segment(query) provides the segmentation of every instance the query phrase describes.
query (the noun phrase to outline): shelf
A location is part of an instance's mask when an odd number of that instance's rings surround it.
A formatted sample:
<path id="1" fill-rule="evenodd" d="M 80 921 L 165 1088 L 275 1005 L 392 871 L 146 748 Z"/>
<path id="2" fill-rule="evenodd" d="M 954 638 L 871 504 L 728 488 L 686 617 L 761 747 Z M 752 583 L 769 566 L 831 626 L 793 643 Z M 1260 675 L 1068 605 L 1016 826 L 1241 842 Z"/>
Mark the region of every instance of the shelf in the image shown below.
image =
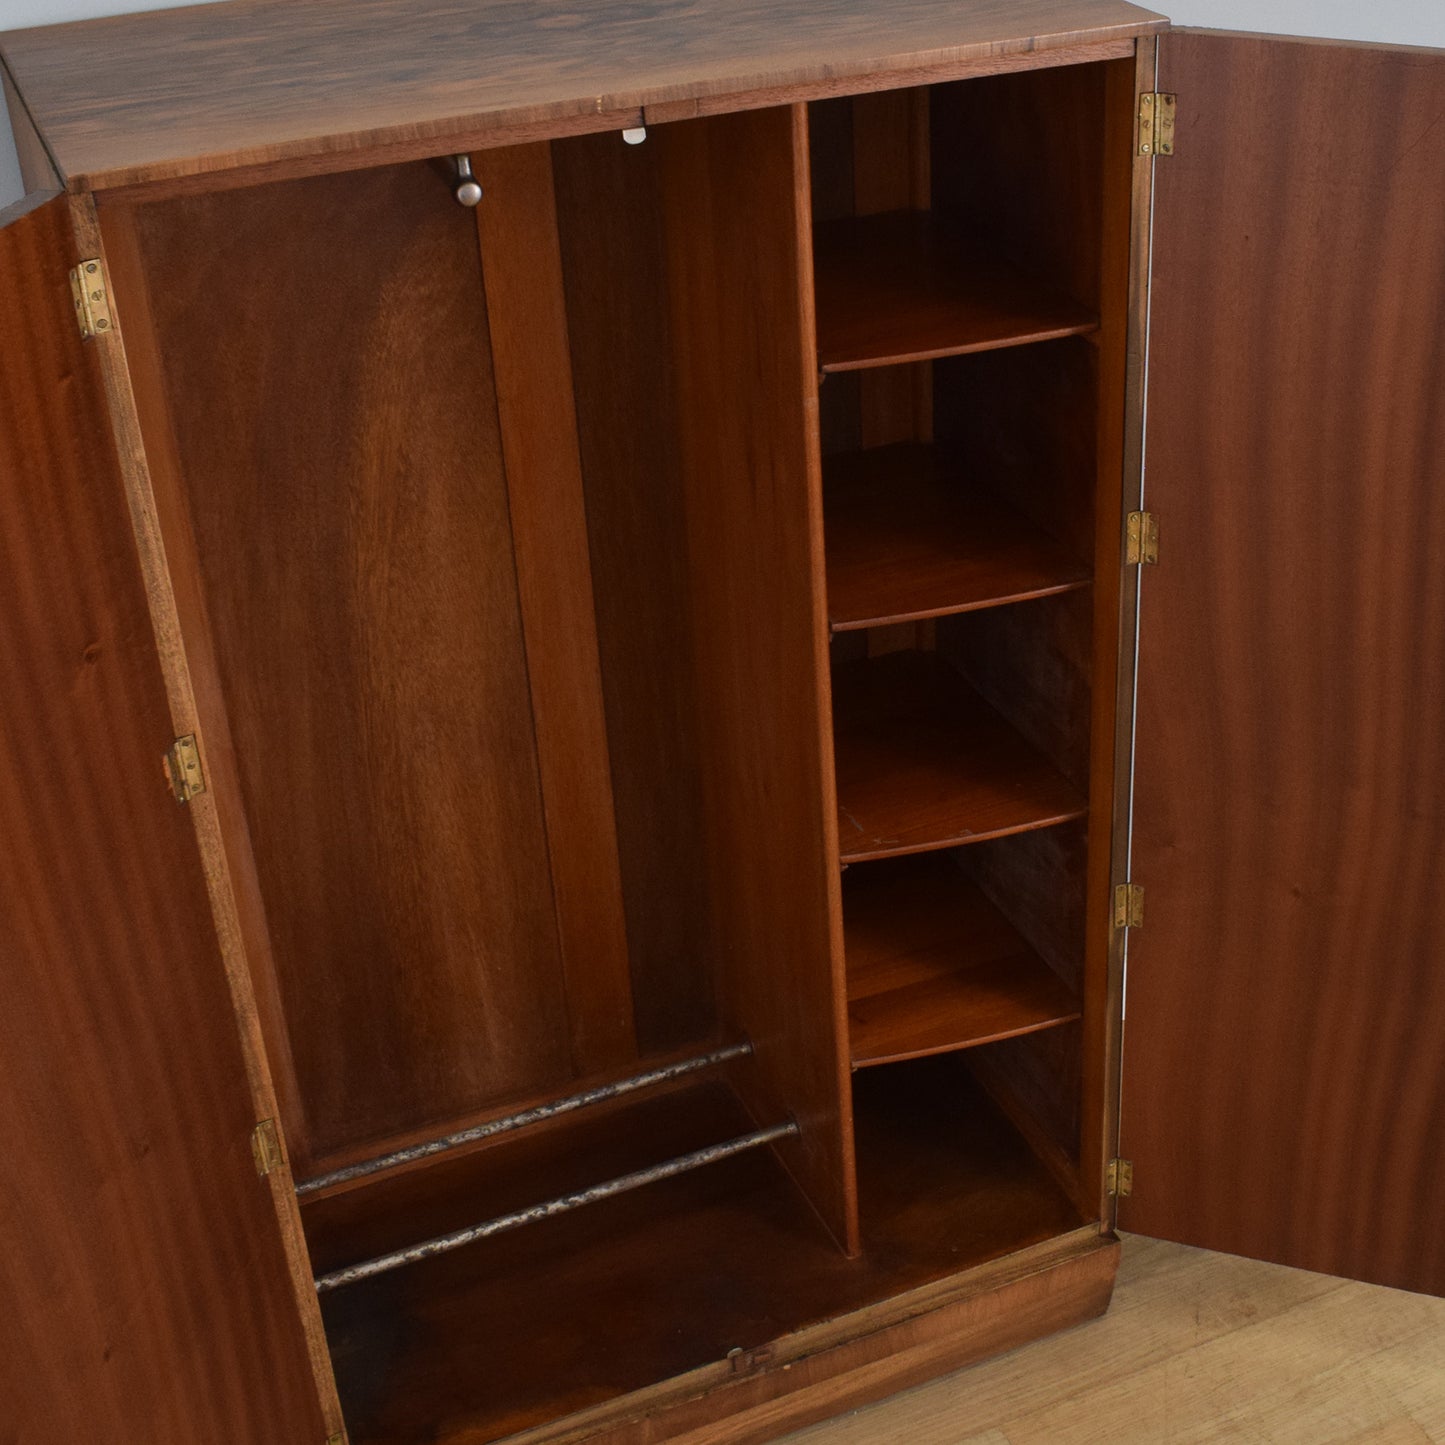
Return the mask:
<path id="1" fill-rule="evenodd" d="M 836 769 L 841 860 L 855 862 L 952 846 L 1048 826 L 1084 815 L 1087 803 L 1077 789 L 1027 743 L 952 670 L 933 654 L 901 652 L 835 667 L 833 693 Z"/>
<path id="2" fill-rule="evenodd" d="M 954 1059 L 934 1059 L 856 1076 L 854 1091 L 864 1255 L 853 1262 L 842 1256 L 768 1151 L 745 1155 L 324 1295 L 321 1304 L 353 1445 L 461 1445 L 509 1437 L 691 1370 L 714 1367 L 736 1346 L 750 1347 L 890 1299 L 1079 1227 L 1080 1213 L 993 1102 Z M 748 1116 L 723 1088 L 711 1084 L 646 1101 L 620 1138 L 615 1121 L 579 1121 L 500 1168 L 483 1156 L 327 1201 L 307 1229 L 329 1258 L 348 1258 L 424 1230 L 448 1229 L 580 1180 L 674 1153 L 745 1126 Z"/>
<path id="3" fill-rule="evenodd" d="M 829 620 L 835 632 L 954 614 L 1068 591 L 1088 585 L 1091 570 L 1050 537 L 967 476 L 964 467 L 932 446 L 906 443 L 833 458 L 825 470 L 825 522 Z"/>
<path id="4" fill-rule="evenodd" d="M 951 234 L 927 212 L 901 211 L 875 216 L 834 221 L 817 226 L 814 239 L 818 359 L 823 374 L 923 360 L 1086 333 L 1097 329 L 1097 316 L 1064 293 L 985 252 L 962 236 Z"/>
<path id="5" fill-rule="evenodd" d="M 857 1068 L 963 1049 L 1040 1030 L 1081 1017 L 1077 999 L 974 884 L 947 858 L 934 855 L 891 863 L 874 863 L 850 872 L 844 882 L 844 908 L 851 1060 Z"/>

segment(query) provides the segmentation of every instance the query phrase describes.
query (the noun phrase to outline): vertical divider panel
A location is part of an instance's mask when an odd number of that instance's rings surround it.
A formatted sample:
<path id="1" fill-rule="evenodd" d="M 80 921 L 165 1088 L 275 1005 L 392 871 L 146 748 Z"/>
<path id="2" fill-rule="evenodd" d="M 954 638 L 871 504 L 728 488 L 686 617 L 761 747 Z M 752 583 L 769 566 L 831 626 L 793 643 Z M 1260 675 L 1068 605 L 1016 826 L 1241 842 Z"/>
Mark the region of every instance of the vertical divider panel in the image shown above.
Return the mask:
<path id="1" fill-rule="evenodd" d="M 541 143 L 479 152 L 473 165 L 485 191 L 477 216 L 495 371 L 496 392 L 529 680 L 536 724 L 539 768 L 575 1067 L 580 1073 L 625 1064 L 638 1055 L 591 573 L 550 145 Z"/>
<path id="2" fill-rule="evenodd" d="M 794 105 L 656 128 L 647 143 L 661 146 L 681 473 L 687 501 L 691 607 L 703 760 L 702 798 L 711 904 L 711 947 L 723 1017 L 751 1035 L 756 1051 L 735 1076 L 744 1100 L 761 1121 L 792 1114 L 801 1136 L 779 1147 L 783 1162 L 846 1252 L 859 1249 L 830 714 L 805 107 Z"/>

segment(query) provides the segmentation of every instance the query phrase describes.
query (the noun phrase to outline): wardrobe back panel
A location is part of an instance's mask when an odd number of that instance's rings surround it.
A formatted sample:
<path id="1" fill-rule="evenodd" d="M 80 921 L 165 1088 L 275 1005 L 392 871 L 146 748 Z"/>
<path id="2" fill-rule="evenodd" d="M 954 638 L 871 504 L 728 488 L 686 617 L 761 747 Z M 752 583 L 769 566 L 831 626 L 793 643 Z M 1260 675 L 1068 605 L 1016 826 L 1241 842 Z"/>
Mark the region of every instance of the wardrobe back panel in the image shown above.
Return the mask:
<path id="1" fill-rule="evenodd" d="M 571 1076 L 567 1006 L 559 959 L 475 226 L 434 169 L 420 163 L 158 204 L 138 211 L 139 234 L 209 619 L 310 1146 L 315 1154 L 467 1111 L 495 1098 Z"/>

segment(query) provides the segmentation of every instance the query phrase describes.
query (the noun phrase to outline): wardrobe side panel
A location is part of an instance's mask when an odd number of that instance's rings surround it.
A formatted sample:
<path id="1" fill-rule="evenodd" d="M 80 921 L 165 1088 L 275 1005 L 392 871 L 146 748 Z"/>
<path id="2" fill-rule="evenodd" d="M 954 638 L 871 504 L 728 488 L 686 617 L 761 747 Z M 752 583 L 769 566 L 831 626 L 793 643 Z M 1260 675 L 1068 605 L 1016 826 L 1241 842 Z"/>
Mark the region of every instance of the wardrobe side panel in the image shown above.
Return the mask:
<path id="1" fill-rule="evenodd" d="M 7 321 L 0 378 L 0 564 L 7 584 L 0 629 L 6 703 L 0 710 L 0 910 L 4 981 L 0 1023 L 0 1129 L 7 1144 L 0 1196 L 7 1245 L 0 1253 L 0 1434 L 18 1442 L 102 1439 L 112 1445 L 224 1439 L 242 1445 L 323 1440 L 324 1428 L 267 1182 L 257 1178 L 249 1143 L 255 1116 L 190 817 L 171 795 L 160 764 L 172 727 L 99 375 L 98 349 L 112 339 L 80 340 L 66 270 L 76 259 L 64 198 L 0 224 L 0 309 Z"/>
<path id="2" fill-rule="evenodd" d="M 1162 40 L 1160 87 L 1179 94 L 1177 152 L 1157 162 L 1145 504 L 1159 519 L 1161 561 L 1143 576 L 1133 880 L 1147 889 L 1145 927 L 1130 935 L 1121 1150 L 1135 1162 L 1134 1192 L 1119 1211 L 1126 1229 L 1410 1289 L 1445 1292 L 1445 1069 L 1445 566 L 1445 147 L 1445 53 L 1183 33 Z"/>
<path id="3" fill-rule="evenodd" d="M 802 1136 L 779 1147 L 780 1155 L 843 1247 L 856 1253 L 857 1233 L 828 672 L 805 108 L 791 106 L 662 127 L 648 140 L 663 148 L 663 196 L 682 484 L 686 507 L 690 613 L 699 705 L 704 852 L 711 894 L 708 944 L 716 969 L 720 1017 L 751 1036 L 756 1054 L 737 1075 L 746 1102 L 763 1124 L 793 1114 Z"/>

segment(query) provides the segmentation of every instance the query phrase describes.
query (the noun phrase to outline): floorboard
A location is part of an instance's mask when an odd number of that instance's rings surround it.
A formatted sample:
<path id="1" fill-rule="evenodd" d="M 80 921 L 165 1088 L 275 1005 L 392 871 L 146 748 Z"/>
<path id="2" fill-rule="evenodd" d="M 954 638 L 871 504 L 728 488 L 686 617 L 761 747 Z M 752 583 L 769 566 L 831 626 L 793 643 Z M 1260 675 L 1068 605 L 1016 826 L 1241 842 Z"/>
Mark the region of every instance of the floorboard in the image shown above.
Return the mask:
<path id="1" fill-rule="evenodd" d="M 786 1445 L 865 1445 L 904 1441 L 911 1445 L 1081 1445 L 1124 1440 L 1136 1445 L 1229 1441 L 1274 1445 L 1418 1445 L 1445 1441 L 1445 1301 L 1128 1235 L 1114 1305 L 1103 1319 L 789 1437 Z"/>

